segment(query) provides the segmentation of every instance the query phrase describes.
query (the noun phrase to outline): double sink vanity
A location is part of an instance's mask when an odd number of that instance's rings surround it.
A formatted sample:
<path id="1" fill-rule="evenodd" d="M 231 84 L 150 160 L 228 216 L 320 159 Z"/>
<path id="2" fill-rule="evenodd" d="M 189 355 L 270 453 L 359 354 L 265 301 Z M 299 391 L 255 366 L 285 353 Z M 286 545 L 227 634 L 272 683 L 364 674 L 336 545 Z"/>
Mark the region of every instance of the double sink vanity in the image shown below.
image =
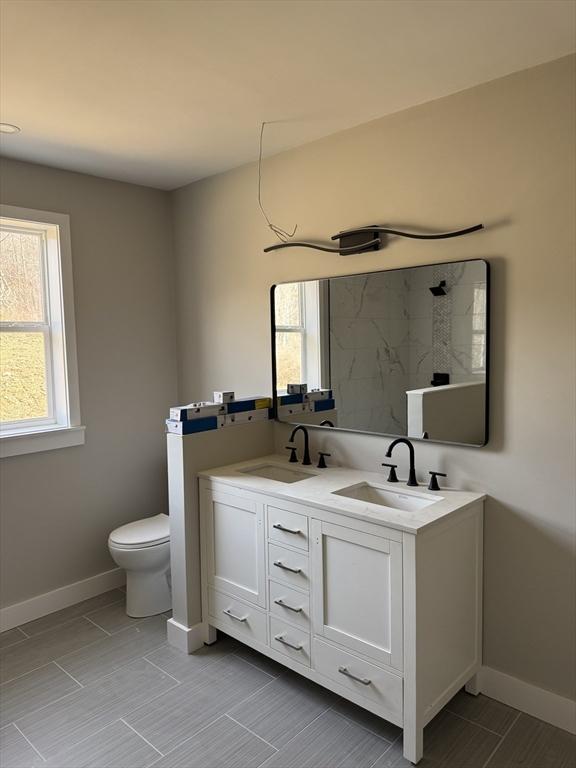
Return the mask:
<path id="1" fill-rule="evenodd" d="M 272 455 L 199 473 L 202 611 L 211 640 L 217 628 L 345 698 L 404 729 L 404 756 L 415 764 L 422 756 L 422 729 L 462 686 L 475 693 L 475 676 L 481 664 L 482 554 L 483 495 L 453 490 L 432 491 L 386 480 L 386 474 L 339 467 L 319 468 L 291 463 L 284 457 Z"/>

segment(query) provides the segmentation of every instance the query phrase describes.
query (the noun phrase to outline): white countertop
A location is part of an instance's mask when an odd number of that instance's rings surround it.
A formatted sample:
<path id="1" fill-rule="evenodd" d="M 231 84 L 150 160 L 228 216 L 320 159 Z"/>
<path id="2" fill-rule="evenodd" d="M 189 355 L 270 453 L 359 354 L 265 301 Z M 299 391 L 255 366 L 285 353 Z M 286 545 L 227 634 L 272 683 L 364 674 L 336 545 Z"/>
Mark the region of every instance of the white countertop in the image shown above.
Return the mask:
<path id="1" fill-rule="evenodd" d="M 482 494 L 443 488 L 437 492 L 429 491 L 425 485 L 415 488 L 406 486 L 406 482 L 386 483 L 387 472 L 371 472 L 341 467 L 331 467 L 324 469 L 287 462 L 286 456 L 268 455 L 263 457 L 199 472 L 200 477 L 252 491 L 353 517 L 410 533 L 418 533 L 451 514 L 463 511 L 472 504 L 485 498 Z M 436 503 L 416 511 L 404 511 L 357 499 L 337 495 L 333 492 L 362 483 L 367 483 L 404 496 L 417 496 L 428 500 L 439 499 Z M 242 470 L 263 465 L 272 465 L 296 471 L 311 473 L 309 478 L 297 482 L 287 483 L 252 475 L 244 474 Z"/>

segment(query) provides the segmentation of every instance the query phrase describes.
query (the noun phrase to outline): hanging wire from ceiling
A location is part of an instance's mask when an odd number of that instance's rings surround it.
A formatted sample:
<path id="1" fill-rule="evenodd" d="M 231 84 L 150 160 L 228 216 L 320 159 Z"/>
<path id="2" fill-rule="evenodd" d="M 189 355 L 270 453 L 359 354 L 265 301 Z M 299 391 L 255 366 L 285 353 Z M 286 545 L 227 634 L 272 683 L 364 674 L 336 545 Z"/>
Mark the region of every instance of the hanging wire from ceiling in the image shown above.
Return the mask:
<path id="1" fill-rule="evenodd" d="M 265 127 L 268 123 L 263 121 L 261 125 L 259 148 L 258 175 L 258 204 L 267 225 L 282 243 L 287 243 L 294 235 L 297 229 L 297 225 L 295 225 L 293 231 L 289 232 L 272 223 L 263 206 L 261 190 L 262 186 L 262 178 L 263 140 Z"/>

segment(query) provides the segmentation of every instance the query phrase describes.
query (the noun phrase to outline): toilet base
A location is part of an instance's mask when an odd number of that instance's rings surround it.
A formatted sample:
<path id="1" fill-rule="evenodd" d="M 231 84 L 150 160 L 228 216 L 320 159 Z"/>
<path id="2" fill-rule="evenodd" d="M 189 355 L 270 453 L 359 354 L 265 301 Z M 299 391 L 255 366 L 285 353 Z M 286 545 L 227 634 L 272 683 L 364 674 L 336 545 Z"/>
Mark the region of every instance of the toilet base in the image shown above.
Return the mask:
<path id="1" fill-rule="evenodd" d="M 171 610 L 172 604 L 171 590 L 169 581 L 170 573 L 169 568 L 164 574 L 127 571 L 126 592 L 126 612 L 129 617 L 140 618 L 161 614 Z"/>

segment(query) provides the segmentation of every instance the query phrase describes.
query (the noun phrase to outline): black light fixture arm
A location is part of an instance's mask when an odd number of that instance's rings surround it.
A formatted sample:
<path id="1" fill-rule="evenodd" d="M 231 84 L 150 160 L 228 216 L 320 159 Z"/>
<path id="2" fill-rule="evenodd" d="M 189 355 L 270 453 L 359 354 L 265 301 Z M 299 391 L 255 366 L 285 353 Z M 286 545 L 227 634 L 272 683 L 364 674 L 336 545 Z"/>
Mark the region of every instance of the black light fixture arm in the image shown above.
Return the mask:
<path id="1" fill-rule="evenodd" d="M 374 226 L 369 226 L 346 230 L 332 236 L 331 240 L 337 240 L 349 235 L 366 233 L 369 234 L 378 233 L 394 235 L 408 238 L 429 240 L 438 239 L 446 239 L 465 235 L 485 228 L 483 224 L 479 224 L 459 230 L 443 233 L 423 234 L 406 232 L 389 228 Z"/>
<path id="2" fill-rule="evenodd" d="M 360 252 L 364 249 L 373 248 L 376 246 L 380 246 L 381 242 L 380 238 L 376 237 L 365 243 L 359 245 L 342 248 L 333 248 L 313 243 L 292 241 L 278 243 L 263 249 L 265 253 L 289 247 L 304 247 L 326 252 L 342 254 L 350 253 L 351 254 Z"/>

